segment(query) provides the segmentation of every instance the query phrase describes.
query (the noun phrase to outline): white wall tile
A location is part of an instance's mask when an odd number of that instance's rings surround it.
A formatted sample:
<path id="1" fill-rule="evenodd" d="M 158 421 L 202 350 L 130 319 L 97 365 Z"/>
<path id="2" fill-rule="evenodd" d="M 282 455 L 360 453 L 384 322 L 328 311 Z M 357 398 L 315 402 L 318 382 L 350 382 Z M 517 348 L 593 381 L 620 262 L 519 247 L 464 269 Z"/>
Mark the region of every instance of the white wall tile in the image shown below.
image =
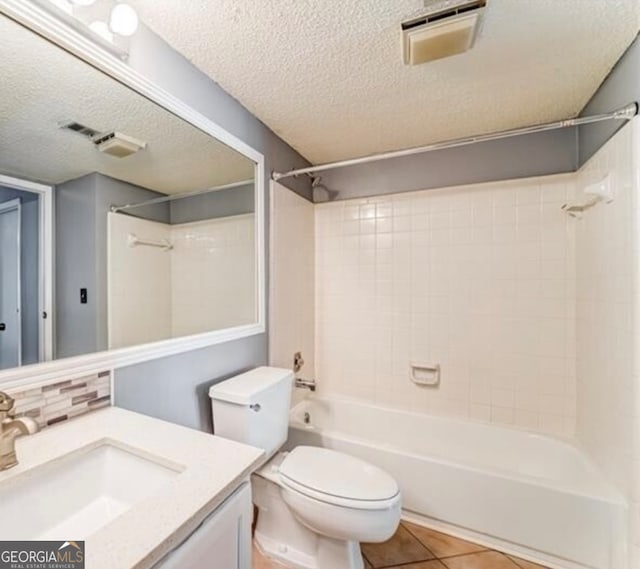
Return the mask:
<path id="1" fill-rule="evenodd" d="M 577 437 L 608 477 L 630 502 L 629 530 L 631 567 L 636 567 L 640 561 L 640 488 L 637 483 L 640 478 L 640 407 L 640 378 L 638 374 L 640 336 L 638 332 L 640 301 L 638 272 L 640 247 L 640 233 L 638 193 L 640 189 L 640 123 L 636 119 L 623 128 L 599 151 L 579 173 L 574 200 L 584 200 L 583 188 L 601 179 L 609 172 L 614 178 L 615 199 L 612 203 L 599 205 L 586 212 L 583 219 L 576 223 L 577 357 Z"/>
<path id="2" fill-rule="evenodd" d="M 571 175 L 428 191 L 316 205 L 316 356 L 321 392 L 362 397 L 385 405 L 572 435 L 575 413 L 569 387 L 574 370 L 568 362 L 574 350 L 575 286 L 566 265 L 573 263 L 573 242 L 566 238 L 575 230 L 559 207 L 574 184 Z M 441 363 L 443 376 L 440 388 L 429 391 L 411 384 L 408 370 L 412 361 Z M 552 378 L 540 381 L 543 360 L 559 359 Z M 525 409 L 519 409 L 523 393 L 529 397 Z M 358 239 L 351 234 L 358 222 Z"/>
<path id="3" fill-rule="evenodd" d="M 234 216 L 178 225 L 170 225 L 146 220 L 122 214 L 109 214 L 109 344 L 112 349 L 256 322 L 254 214 Z M 143 246 L 129 247 L 128 234 L 155 241 L 170 241 L 175 247 L 170 251 Z"/>
<path id="4" fill-rule="evenodd" d="M 171 226 L 171 240 L 174 245 L 171 255 L 172 293 L 172 336 L 183 336 L 252 323 L 257 320 L 256 301 L 255 249 L 254 232 L 255 221 L 252 213 Z"/>

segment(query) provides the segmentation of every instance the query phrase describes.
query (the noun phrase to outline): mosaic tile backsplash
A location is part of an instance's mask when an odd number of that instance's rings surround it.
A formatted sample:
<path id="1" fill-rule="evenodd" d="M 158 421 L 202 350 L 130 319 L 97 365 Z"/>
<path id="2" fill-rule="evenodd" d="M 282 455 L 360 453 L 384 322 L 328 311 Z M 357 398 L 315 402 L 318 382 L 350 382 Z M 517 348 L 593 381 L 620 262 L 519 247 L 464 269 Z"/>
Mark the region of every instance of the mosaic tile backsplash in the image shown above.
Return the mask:
<path id="1" fill-rule="evenodd" d="M 96 410 L 109 406 L 111 401 L 110 372 L 106 371 L 100 373 L 38 386 L 24 386 L 18 389 L 9 391 L 9 395 L 15 399 L 15 417 L 26 416 L 35 419 L 41 429 Z"/>

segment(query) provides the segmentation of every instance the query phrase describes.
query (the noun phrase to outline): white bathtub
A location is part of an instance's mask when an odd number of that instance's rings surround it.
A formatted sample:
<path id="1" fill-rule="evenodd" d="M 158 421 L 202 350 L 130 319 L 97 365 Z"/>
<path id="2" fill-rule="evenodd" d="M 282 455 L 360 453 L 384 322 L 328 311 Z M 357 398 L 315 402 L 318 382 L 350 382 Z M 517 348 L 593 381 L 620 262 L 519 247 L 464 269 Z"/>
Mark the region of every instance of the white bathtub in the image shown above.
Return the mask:
<path id="1" fill-rule="evenodd" d="M 624 533 L 626 505 L 586 456 L 571 444 L 552 438 L 516 430 L 390 409 L 339 399 L 320 397 L 303 401 L 291 411 L 289 447 L 303 444 L 327 447 L 360 457 L 386 470 L 399 482 L 403 495 L 403 504 L 407 517 L 417 516 L 423 523 L 450 531 L 559 568 L 590 567 L 601 569 L 624 569 L 626 537 Z M 309 414 L 310 424 L 304 422 L 305 412 Z"/>

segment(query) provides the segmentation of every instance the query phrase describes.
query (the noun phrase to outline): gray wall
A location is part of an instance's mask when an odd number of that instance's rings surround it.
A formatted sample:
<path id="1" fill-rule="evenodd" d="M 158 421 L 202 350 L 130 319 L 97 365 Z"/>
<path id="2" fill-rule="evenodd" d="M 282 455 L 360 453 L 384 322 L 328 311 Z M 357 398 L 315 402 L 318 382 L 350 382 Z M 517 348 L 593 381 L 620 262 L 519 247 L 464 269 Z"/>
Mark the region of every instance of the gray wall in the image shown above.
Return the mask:
<path id="1" fill-rule="evenodd" d="M 95 225 L 95 211 L 96 179 L 94 175 L 88 175 L 57 186 L 54 191 L 55 207 L 56 267 L 55 292 L 56 296 L 55 309 L 55 349 L 56 357 L 66 357 L 95 351 L 97 347 L 96 312 Z M 79 288 L 88 288 L 88 304 L 81 305 L 79 300 Z"/>
<path id="2" fill-rule="evenodd" d="M 331 199 L 344 199 L 460 185 L 568 172 L 575 170 L 577 163 L 577 128 L 561 130 L 478 144 L 383 161 L 320 173 L 322 184 L 331 192 Z"/>
<path id="3" fill-rule="evenodd" d="M 634 42 L 628 49 L 581 113 L 582 116 L 609 112 L 625 106 L 630 103 L 640 101 L 640 39 L 636 38 Z M 626 123 L 609 121 L 580 127 L 579 136 L 579 165 L 583 164 L 620 128 Z"/>
<path id="4" fill-rule="evenodd" d="M 22 361 L 23 365 L 39 362 L 39 325 L 40 321 L 39 308 L 39 221 L 39 197 L 36 193 L 26 192 L 0 186 L 0 203 L 19 198 L 21 202 L 21 288 Z"/>
<path id="5" fill-rule="evenodd" d="M 439 188 L 458 185 L 553 174 L 575 171 L 591 157 L 626 122 L 622 121 L 609 121 L 577 128 L 571 128 L 462 147 L 320 173 L 322 183 L 329 191 L 330 199 L 345 199 L 424 189 Z M 604 113 L 618 109 L 634 101 L 640 101 L 640 40 L 636 39 L 582 111 L 581 115 Z"/>
<path id="6" fill-rule="evenodd" d="M 209 193 L 176 200 L 170 203 L 170 223 L 179 224 L 221 217 L 252 213 L 255 208 L 254 184 L 216 191 Z"/>
<path id="7" fill-rule="evenodd" d="M 107 216 L 111 206 L 141 201 L 162 195 L 97 173 L 63 183 L 55 188 L 56 238 L 56 357 L 60 358 L 89 353 L 106 349 L 108 344 L 107 329 Z M 146 209 L 147 218 L 169 222 L 168 203 Z M 80 304 L 80 288 L 88 288 L 88 304 Z"/>
<path id="8" fill-rule="evenodd" d="M 115 371 L 115 402 L 119 406 L 203 430 L 210 430 L 209 403 L 204 390 L 205 386 L 267 361 L 267 335 L 255 336 Z M 219 86 L 149 30 L 143 27 L 133 38 L 129 64 L 139 72 L 236 136 L 265 156 L 265 180 L 269 179 L 272 170 L 280 171 L 308 166 L 308 162 L 285 143 Z M 288 180 L 287 185 L 308 199 L 312 196 L 308 179 L 304 177 L 298 180 Z M 263 189 L 266 211 L 269 211 L 268 181 Z M 268 241 L 268 222 L 264 236 Z"/>
<path id="9" fill-rule="evenodd" d="M 186 426 L 211 432 L 211 412 L 208 388 L 213 384 L 241 372 L 265 363 L 267 359 L 266 343 L 263 336 L 254 336 L 249 338 L 228 342 L 222 346 L 201 349 L 117 370 L 116 375 L 116 405 Z"/>

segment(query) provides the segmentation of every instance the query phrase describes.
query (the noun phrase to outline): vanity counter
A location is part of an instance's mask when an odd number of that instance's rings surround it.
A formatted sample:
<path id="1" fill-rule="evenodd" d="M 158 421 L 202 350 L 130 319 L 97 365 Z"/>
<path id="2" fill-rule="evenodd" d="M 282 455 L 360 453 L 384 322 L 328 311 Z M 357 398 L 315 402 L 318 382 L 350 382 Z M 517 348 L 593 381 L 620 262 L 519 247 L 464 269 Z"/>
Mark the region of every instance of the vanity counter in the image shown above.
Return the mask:
<path id="1" fill-rule="evenodd" d="M 156 470 L 169 473 L 154 490 L 149 490 L 143 498 L 134 489 L 131 504 L 125 511 L 95 531 L 87 530 L 87 535 L 41 535 L 30 539 L 85 540 L 86 569 L 139 569 L 151 567 L 182 542 L 245 480 L 262 459 L 264 453 L 259 449 L 115 407 L 110 407 L 17 440 L 16 449 L 20 465 L 0 473 L 0 491 L 17 500 L 26 499 L 24 488 L 38 488 L 29 482 L 68 475 L 67 463 L 77 468 L 84 462 L 96 451 L 123 455 L 124 459 L 101 459 L 106 465 L 91 468 L 111 468 L 109 475 L 122 488 L 132 494 L 133 482 L 122 478 L 122 471 L 112 466 L 134 461 L 142 464 L 137 483 L 146 484 L 145 465 L 150 467 L 150 484 Z M 76 476 L 79 485 L 64 490 L 65 498 L 83 490 L 82 477 Z M 1 535 L 2 539 L 29 539 L 19 535 Z M 91 472 L 87 470 L 86 479 L 91 479 Z"/>

